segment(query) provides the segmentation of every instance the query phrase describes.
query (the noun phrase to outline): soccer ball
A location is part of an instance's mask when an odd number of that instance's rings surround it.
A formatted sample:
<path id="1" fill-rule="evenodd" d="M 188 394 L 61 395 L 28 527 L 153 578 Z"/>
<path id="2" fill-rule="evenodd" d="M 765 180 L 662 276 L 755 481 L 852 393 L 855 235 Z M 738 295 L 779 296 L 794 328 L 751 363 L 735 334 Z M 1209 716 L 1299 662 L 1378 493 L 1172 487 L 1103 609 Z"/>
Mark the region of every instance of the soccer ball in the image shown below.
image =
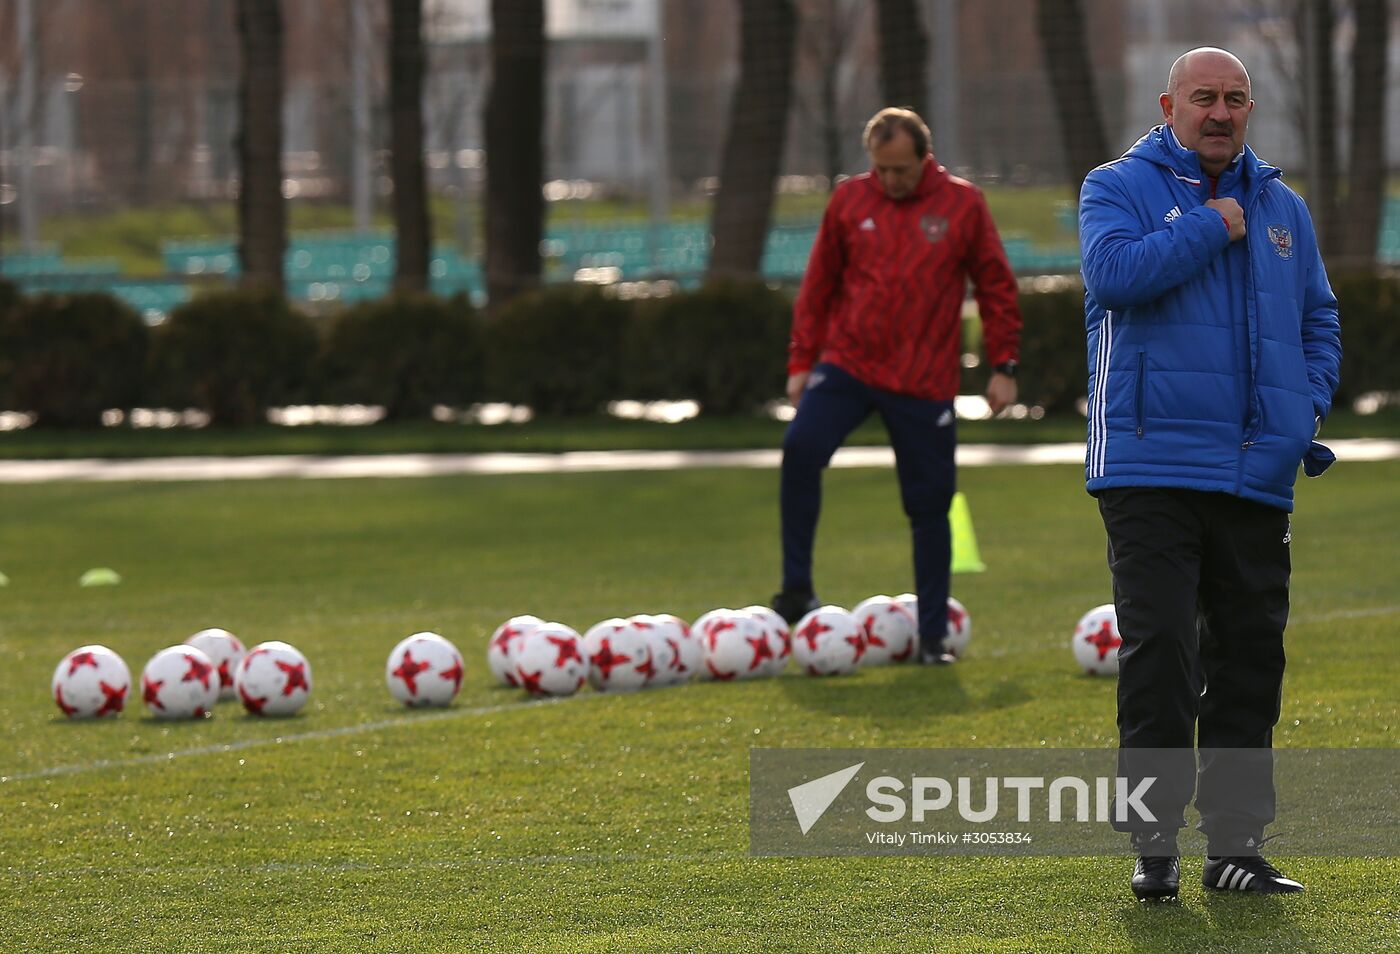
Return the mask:
<path id="1" fill-rule="evenodd" d="M 801 667 L 810 675 L 832 675 L 853 673 L 861 662 L 866 650 L 866 644 L 861 625 L 853 615 L 842 607 L 827 605 L 807 613 L 793 629 L 792 637 L 793 655 Z"/>
<path id="2" fill-rule="evenodd" d="M 588 661 L 588 682 L 599 691 L 624 692 L 636 691 L 646 686 L 655 674 L 652 650 L 646 630 L 633 619 L 610 618 L 592 626 L 583 637 L 584 653 Z"/>
<path id="3" fill-rule="evenodd" d="M 755 604 L 742 609 L 766 625 L 768 630 L 774 658 L 768 663 L 766 675 L 780 675 L 786 667 L 791 655 L 791 633 L 788 624 L 772 607 Z"/>
<path id="4" fill-rule="evenodd" d="M 246 710 L 255 716 L 289 716 L 299 711 L 308 699 L 312 686 L 312 672 L 307 658 L 294 647 L 282 641 L 269 641 L 258 644 L 246 654 L 235 671 L 235 689 Z"/>
<path id="5" fill-rule="evenodd" d="M 1118 652 L 1122 641 L 1118 628 L 1115 605 L 1110 603 L 1093 608 L 1081 618 L 1076 626 L 1072 642 L 1072 647 L 1077 663 L 1090 675 L 1117 675 L 1119 670 Z"/>
<path id="6" fill-rule="evenodd" d="M 972 624 L 970 615 L 962 604 L 956 599 L 949 597 L 947 607 L 947 627 L 944 643 L 945 651 L 960 659 L 965 653 L 972 634 Z"/>
<path id="7" fill-rule="evenodd" d="M 706 652 L 705 648 L 708 638 L 710 629 L 716 624 L 722 621 L 728 620 L 735 611 L 728 608 L 717 608 L 704 613 L 691 624 L 690 631 L 691 637 L 700 648 L 699 671 L 699 677 L 703 680 L 710 680 L 715 678 L 708 668 L 704 666 Z"/>
<path id="8" fill-rule="evenodd" d="M 671 614 L 633 616 L 629 621 L 641 628 L 648 638 L 656 671 L 651 685 L 662 686 L 679 684 L 692 678 L 703 659 L 703 651 L 697 642 L 690 637 L 690 626 L 678 617 Z"/>
<path id="9" fill-rule="evenodd" d="M 627 618 L 626 624 L 644 636 L 650 657 L 651 667 L 653 671 L 646 684 L 650 687 L 657 687 L 672 684 L 675 666 L 679 656 L 679 647 L 667 641 L 663 636 L 663 628 L 658 618 L 650 614 L 636 614 Z"/>
<path id="10" fill-rule="evenodd" d="M 221 685 L 217 667 L 208 655 L 193 645 L 171 646 L 155 654 L 147 663 L 141 677 L 142 701 L 154 717 L 160 719 L 182 719 L 199 718 L 211 712 L 220 695 Z"/>
<path id="11" fill-rule="evenodd" d="M 233 674 L 245 653 L 245 648 L 237 637 L 222 629 L 213 628 L 200 631 L 187 638 L 184 644 L 196 647 L 203 652 L 215 665 L 218 672 L 221 689 L 219 699 L 231 699 L 236 696 L 233 680 Z"/>
<path id="12" fill-rule="evenodd" d="M 510 618 L 495 630 L 488 645 L 487 659 L 489 668 L 494 677 L 503 684 L 514 687 L 519 685 L 513 655 L 515 649 L 526 634 L 534 628 L 542 624 L 542 620 L 532 615 L 523 615 Z"/>
<path id="13" fill-rule="evenodd" d="M 587 680 L 589 666 L 582 639 L 576 631 L 566 625 L 555 622 L 543 622 L 527 633 L 514 648 L 515 675 L 519 685 L 532 695 L 563 696 L 573 695 Z"/>
<path id="14" fill-rule="evenodd" d="M 654 617 L 660 637 L 670 644 L 674 643 L 675 658 L 672 663 L 671 678 L 662 684 L 677 684 L 687 682 L 703 672 L 704 650 L 698 633 L 682 619 L 671 614 L 660 614 Z M 658 677 L 663 671 L 658 665 Z"/>
<path id="15" fill-rule="evenodd" d="M 866 653 L 860 664 L 868 666 L 884 665 L 893 662 L 904 662 L 910 658 L 918 641 L 917 619 L 903 606 L 889 596 L 879 595 L 864 600 L 851 611 L 861 626 L 866 640 Z"/>
<path id="16" fill-rule="evenodd" d="M 768 675 L 773 656 L 773 643 L 767 625 L 744 611 L 726 610 L 710 618 L 705 624 L 701 638 L 705 668 L 711 678 L 723 681 L 754 678 Z"/>
<path id="17" fill-rule="evenodd" d="M 61 660 L 54 672 L 51 688 L 57 705 L 67 717 L 77 719 L 114 716 L 122 711 L 131 683 L 129 669 L 119 655 L 102 645 L 87 645 L 72 651 Z"/>
<path id="18" fill-rule="evenodd" d="M 386 667 L 386 682 L 391 695 L 406 706 L 448 706 L 460 690 L 464 671 L 462 657 L 454 645 L 439 635 L 428 631 L 408 636 L 397 644 L 389 655 Z"/>
<path id="19" fill-rule="evenodd" d="M 956 599 L 949 597 L 947 607 L 947 623 L 945 632 L 944 647 L 947 652 L 956 657 L 961 657 L 965 652 L 971 637 L 972 629 L 970 616 L 963 605 Z M 915 646 L 917 643 L 918 603 L 916 594 L 904 593 L 893 598 L 895 602 L 905 608 L 915 620 L 916 628 Z"/>

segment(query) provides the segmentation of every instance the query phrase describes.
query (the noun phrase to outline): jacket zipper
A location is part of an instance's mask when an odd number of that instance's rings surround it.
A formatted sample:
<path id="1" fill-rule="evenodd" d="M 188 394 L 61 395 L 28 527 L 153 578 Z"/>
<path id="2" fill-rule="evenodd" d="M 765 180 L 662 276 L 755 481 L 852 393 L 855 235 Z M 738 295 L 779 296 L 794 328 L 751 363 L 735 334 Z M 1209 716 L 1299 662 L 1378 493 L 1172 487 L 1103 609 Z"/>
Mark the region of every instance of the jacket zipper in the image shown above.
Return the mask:
<path id="1" fill-rule="evenodd" d="M 1139 349 L 1137 360 L 1135 403 L 1136 437 L 1142 438 L 1144 431 L 1145 376 L 1145 349 Z"/>

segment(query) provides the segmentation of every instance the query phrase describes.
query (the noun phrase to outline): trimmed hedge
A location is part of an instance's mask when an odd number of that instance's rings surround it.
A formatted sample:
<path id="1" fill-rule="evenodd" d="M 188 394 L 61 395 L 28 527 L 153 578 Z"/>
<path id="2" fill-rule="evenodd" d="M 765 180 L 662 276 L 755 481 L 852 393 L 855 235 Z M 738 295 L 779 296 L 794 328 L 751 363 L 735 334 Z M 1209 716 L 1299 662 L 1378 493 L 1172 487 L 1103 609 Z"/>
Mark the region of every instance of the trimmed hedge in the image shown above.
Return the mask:
<path id="1" fill-rule="evenodd" d="M 728 414 L 751 412 L 765 402 L 783 397 L 792 301 L 788 295 L 757 283 L 720 282 L 693 292 L 639 302 L 627 331 L 622 392 L 628 397 L 646 399 L 695 399 L 706 412 Z"/>
<path id="2" fill-rule="evenodd" d="M 548 415 L 592 414 L 620 396 L 623 336 L 632 313 L 632 303 L 609 296 L 596 286 L 574 285 L 540 291 L 518 297 L 503 307 L 485 329 L 487 398 L 532 406 L 536 413 Z"/>
<path id="3" fill-rule="evenodd" d="M 697 400 L 708 414 L 741 414 L 782 396 L 791 305 L 788 294 L 759 284 L 721 283 L 659 299 L 621 301 L 597 286 L 566 286 L 543 291 L 511 301 L 488 325 L 464 298 L 398 297 L 352 307 L 329 321 L 324 343 L 309 320 L 276 295 L 235 291 L 204 295 L 176 309 L 165 325 L 149 331 L 134 310 L 107 294 L 23 296 L 0 280 L 0 407 L 35 412 L 41 426 L 97 426 L 102 410 L 141 403 L 205 409 L 219 425 L 260 423 L 267 406 L 317 397 L 334 402 L 384 405 L 390 418 L 423 417 L 438 403 L 460 406 L 487 399 L 526 404 L 544 416 L 590 414 L 619 398 Z M 1021 295 L 1023 330 L 1020 399 L 1055 413 L 1072 412 L 1087 383 L 1082 286 Z M 1400 280 L 1366 275 L 1333 275 L 1342 318 L 1344 357 L 1336 406 L 1345 407 L 1367 391 L 1400 391 Z M 988 368 L 964 372 L 963 391 L 981 390 Z M 977 346 L 980 328 L 971 320 L 966 328 L 969 346 Z"/>
<path id="4" fill-rule="evenodd" d="M 151 369 L 154 396 L 158 402 L 176 407 L 193 406 L 206 410 L 215 425 L 240 426 L 263 422 L 267 407 L 303 398 L 318 345 L 317 335 L 309 320 L 277 293 L 232 291 L 206 294 L 176 308 L 153 336 Z"/>
<path id="5" fill-rule="evenodd" d="M 322 398 L 331 403 L 383 404 L 388 420 L 428 416 L 435 404 L 464 405 L 479 399 L 484 391 L 482 334 L 477 314 L 464 295 L 445 300 L 427 294 L 392 297 L 355 306 L 335 318 L 317 366 Z"/>
<path id="6" fill-rule="evenodd" d="M 1040 405 L 1048 413 L 1073 412 L 1078 399 L 1085 396 L 1087 388 L 1087 360 L 1083 287 L 1076 286 L 1069 289 L 1020 295 L 1020 307 L 1024 324 L 1022 332 L 1021 364 L 1018 370 L 1018 400 L 1029 405 Z"/>
<path id="7" fill-rule="evenodd" d="M 13 283 L 0 278 L 0 316 L 4 315 L 13 307 L 22 301 L 22 296 L 17 286 Z"/>
<path id="8" fill-rule="evenodd" d="M 149 332 L 137 311 L 105 292 L 67 295 L 45 294 L 11 301 L 8 307 L 0 308 L 0 391 L 6 407 L 36 413 L 39 427 L 99 427 L 105 409 L 128 409 L 140 401 L 144 384 Z"/>
<path id="9" fill-rule="evenodd" d="M 1400 281 L 1362 274 L 1332 276 L 1331 283 L 1338 300 L 1342 335 L 1342 351 L 1341 378 L 1333 407 L 1348 407 L 1360 395 L 1374 391 L 1400 391 Z"/>

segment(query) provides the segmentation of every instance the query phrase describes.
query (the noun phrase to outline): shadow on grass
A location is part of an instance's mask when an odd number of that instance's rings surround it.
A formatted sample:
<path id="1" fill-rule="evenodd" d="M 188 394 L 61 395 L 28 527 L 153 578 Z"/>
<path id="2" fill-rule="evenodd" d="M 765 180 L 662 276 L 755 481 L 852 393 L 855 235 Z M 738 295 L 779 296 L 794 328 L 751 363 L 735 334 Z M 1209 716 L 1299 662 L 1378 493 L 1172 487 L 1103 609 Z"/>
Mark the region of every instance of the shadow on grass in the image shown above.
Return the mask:
<path id="1" fill-rule="evenodd" d="M 1241 892 L 1209 892 L 1197 897 L 1199 876 L 1188 867 L 1183 870 L 1183 900 L 1165 903 L 1127 901 L 1116 914 L 1128 940 L 1127 950 L 1146 952 L 1214 950 L 1286 950 L 1290 952 L 1311 952 L 1323 950 L 1308 933 L 1308 924 L 1290 909 L 1288 901 L 1282 897 Z M 1124 869 L 1125 890 L 1128 868 Z"/>
<path id="2" fill-rule="evenodd" d="M 957 666 L 928 667 L 912 666 L 897 667 L 894 678 L 877 681 L 855 677 L 819 677 L 789 676 L 778 681 L 791 701 L 814 712 L 876 720 L 883 724 L 923 724 L 931 716 L 993 711 L 1013 707 L 1029 701 L 1034 697 L 1018 682 L 1010 680 L 998 682 L 985 696 L 975 697 L 969 694 L 957 672 Z"/>

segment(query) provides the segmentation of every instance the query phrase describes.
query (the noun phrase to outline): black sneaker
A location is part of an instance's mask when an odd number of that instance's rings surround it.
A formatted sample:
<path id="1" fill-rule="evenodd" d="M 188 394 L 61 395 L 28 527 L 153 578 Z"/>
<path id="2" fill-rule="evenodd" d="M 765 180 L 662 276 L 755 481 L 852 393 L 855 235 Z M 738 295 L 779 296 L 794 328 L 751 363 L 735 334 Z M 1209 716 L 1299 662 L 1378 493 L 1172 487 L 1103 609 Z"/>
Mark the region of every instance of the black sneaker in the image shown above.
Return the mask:
<path id="1" fill-rule="evenodd" d="M 1206 888 L 1220 890 L 1248 891 L 1263 893 L 1295 893 L 1305 891 L 1301 883 L 1285 877 L 1261 856 L 1208 856 L 1203 871 L 1203 884 Z"/>
<path id="2" fill-rule="evenodd" d="M 815 594 L 809 590 L 784 590 L 774 595 L 771 606 L 789 625 L 793 625 L 800 621 L 807 613 L 819 608 L 822 604 Z"/>
<path id="3" fill-rule="evenodd" d="M 1133 848 L 1138 855 L 1131 880 L 1132 891 L 1139 900 L 1156 901 L 1169 901 L 1177 898 L 1180 884 L 1180 859 L 1175 840 L 1170 834 L 1161 832 L 1139 832 L 1132 835 Z"/>

